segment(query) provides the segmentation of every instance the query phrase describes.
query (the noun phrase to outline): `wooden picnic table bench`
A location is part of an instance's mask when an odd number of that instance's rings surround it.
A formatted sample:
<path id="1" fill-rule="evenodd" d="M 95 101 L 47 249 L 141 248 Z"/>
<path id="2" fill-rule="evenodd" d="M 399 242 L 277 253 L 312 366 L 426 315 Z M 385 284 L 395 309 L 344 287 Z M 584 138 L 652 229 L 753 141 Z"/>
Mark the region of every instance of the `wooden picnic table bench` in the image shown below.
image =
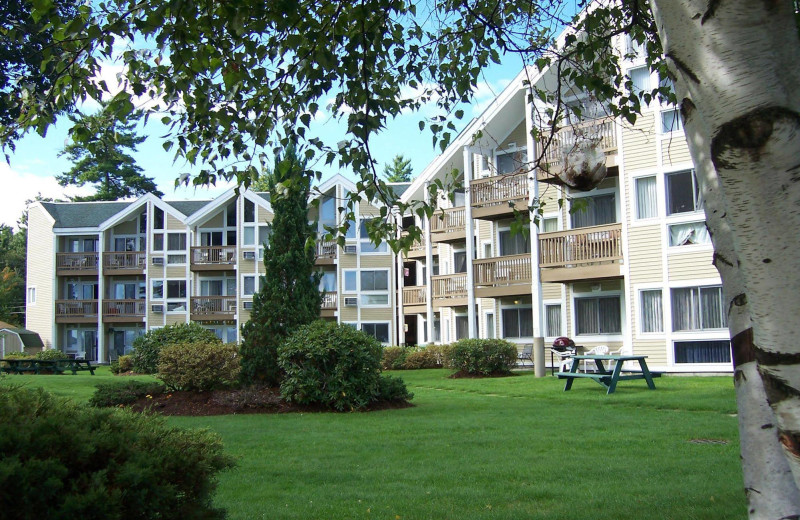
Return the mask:
<path id="1" fill-rule="evenodd" d="M 88 360 L 73 360 L 69 359 L 53 360 L 45 360 L 14 358 L 9 359 L 0 359 L 5 365 L 2 369 L 3 372 L 18 374 L 28 373 L 39 374 L 43 372 L 50 372 L 54 374 L 62 374 L 66 371 L 72 372 L 72 375 L 76 375 L 78 371 L 89 371 L 92 376 L 96 367 Z"/>
<path id="2" fill-rule="evenodd" d="M 575 355 L 573 364 L 569 372 L 557 372 L 558 379 L 566 379 L 565 391 L 570 390 L 575 379 L 590 379 L 595 381 L 607 388 L 607 395 L 615 392 L 618 381 L 625 380 L 644 379 L 651 390 L 656 389 L 653 378 L 662 376 L 659 372 L 654 373 L 649 371 L 645 360 L 647 356 L 619 355 Z M 583 373 L 578 371 L 580 359 L 594 361 L 598 371 L 590 373 Z M 622 370 L 625 361 L 638 361 L 641 370 Z M 613 371 L 608 370 L 602 361 L 615 361 Z"/>

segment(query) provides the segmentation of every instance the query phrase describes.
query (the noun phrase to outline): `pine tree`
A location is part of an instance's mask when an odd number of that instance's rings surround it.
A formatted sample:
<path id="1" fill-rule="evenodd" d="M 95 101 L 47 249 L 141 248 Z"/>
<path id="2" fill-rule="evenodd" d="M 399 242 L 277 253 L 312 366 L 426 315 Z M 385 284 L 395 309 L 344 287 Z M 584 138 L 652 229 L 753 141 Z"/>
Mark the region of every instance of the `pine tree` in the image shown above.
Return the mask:
<path id="1" fill-rule="evenodd" d="M 296 328 L 318 319 L 321 305 L 321 295 L 319 289 L 320 274 L 315 272 L 315 231 L 308 221 L 308 201 L 311 179 L 305 169 L 305 163 L 298 159 L 295 148 L 291 146 L 285 151 L 284 157 L 276 156 L 276 165 L 269 179 L 269 190 L 274 213 L 270 242 L 265 246 L 264 259 L 266 274 L 262 279 L 261 289 L 254 295 L 251 318 L 242 328 L 243 341 L 241 346 L 242 368 L 242 379 L 247 382 L 263 382 L 270 385 L 276 385 L 281 379 L 277 364 L 277 348 Z"/>
<path id="2" fill-rule="evenodd" d="M 383 173 L 387 182 L 410 182 L 412 179 L 412 169 L 410 165 L 411 159 L 407 159 L 401 154 L 394 156 L 392 163 L 385 163 Z"/>
<path id="3" fill-rule="evenodd" d="M 125 150 L 134 151 L 146 138 L 136 134 L 135 127 L 137 122 L 142 116 L 141 112 L 133 112 L 122 121 L 117 119 L 118 115 L 113 112 L 108 104 L 103 104 L 99 113 L 69 118 L 75 123 L 72 131 L 73 139 L 59 155 L 67 155 L 74 164 L 70 170 L 56 177 L 61 186 L 73 185 L 82 186 L 88 183 L 97 185 L 96 194 L 85 197 L 74 197 L 78 201 L 107 201 L 140 196 L 150 192 L 163 197 L 152 178 L 144 176 L 142 168 L 137 165 L 135 159 Z"/>

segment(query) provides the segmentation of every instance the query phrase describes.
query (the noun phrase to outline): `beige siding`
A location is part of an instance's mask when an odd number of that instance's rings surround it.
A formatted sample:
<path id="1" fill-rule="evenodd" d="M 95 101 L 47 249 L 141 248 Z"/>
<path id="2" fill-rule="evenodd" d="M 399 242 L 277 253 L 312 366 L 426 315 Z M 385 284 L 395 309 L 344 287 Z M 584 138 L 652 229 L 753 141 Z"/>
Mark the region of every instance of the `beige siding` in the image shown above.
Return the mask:
<path id="1" fill-rule="evenodd" d="M 203 224 L 203 228 L 220 228 L 225 227 L 224 210 L 220 210 L 220 212 L 215 215 L 208 220 Z"/>
<path id="2" fill-rule="evenodd" d="M 643 355 L 648 356 L 647 362 L 651 370 L 653 366 L 662 366 L 667 364 L 667 348 L 665 340 L 638 340 L 634 339 L 633 344 L 633 353 L 636 355 Z"/>
<path id="3" fill-rule="evenodd" d="M 542 291 L 543 299 L 548 300 L 561 300 L 561 284 L 557 283 L 542 283 Z"/>
<path id="4" fill-rule="evenodd" d="M 392 321 L 392 308 L 361 308 L 361 321 Z"/>
<path id="5" fill-rule="evenodd" d="M 647 168 L 653 168 L 657 166 L 657 157 L 655 153 L 655 140 L 654 113 L 647 113 L 639 116 L 636 124 L 634 128 L 624 127 L 622 134 L 624 154 L 623 158 L 625 170 L 631 170 Z"/>
<path id="6" fill-rule="evenodd" d="M 361 255 L 361 268 L 388 268 L 392 266 L 392 255 Z"/>
<path id="7" fill-rule="evenodd" d="M 519 148 L 524 148 L 527 144 L 527 140 L 526 125 L 524 119 L 520 123 L 502 143 L 498 148 L 502 150 L 514 144 Z"/>
<path id="8" fill-rule="evenodd" d="M 169 230 L 185 230 L 186 226 L 179 220 L 173 216 L 167 213 L 166 218 L 166 228 Z M 165 244 L 166 246 L 166 239 Z"/>
<path id="9" fill-rule="evenodd" d="M 685 136 L 681 133 L 679 136 L 662 139 L 662 158 L 664 166 L 670 166 L 674 164 L 686 163 L 691 161 L 691 158 Z"/>
<path id="10" fill-rule="evenodd" d="M 179 279 L 186 278 L 186 268 L 184 264 L 179 266 L 166 266 L 166 277 L 172 279 L 178 278 Z"/>
<path id="11" fill-rule="evenodd" d="M 658 282 L 663 280 L 663 273 L 661 241 L 661 225 L 640 227 L 629 227 L 628 241 L 630 276 L 632 283 L 639 283 Z"/>
<path id="12" fill-rule="evenodd" d="M 358 311 L 357 307 L 344 307 L 344 302 L 343 298 L 340 298 L 340 302 L 339 313 L 341 317 L 341 321 L 346 322 L 356 322 L 358 319 Z"/>
<path id="13" fill-rule="evenodd" d="M 171 325 L 183 323 L 187 323 L 187 316 L 184 314 L 167 314 L 165 320 L 167 325 Z"/>
<path id="14" fill-rule="evenodd" d="M 165 313 L 153 313 L 148 310 L 148 327 L 160 327 L 164 326 L 165 322 Z M 161 302 L 154 302 L 150 301 L 150 310 L 153 303 L 162 304 Z M 164 302 L 164 308 L 166 312 L 166 304 Z"/>
<path id="15" fill-rule="evenodd" d="M 273 218 L 273 214 L 266 209 L 256 205 L 257 217 L 256 216 L 257 223 L 271 222 Z"/>
<path id="16" fill-rule="evenodd" d="M 113 231 L 113 235 L 133 235 L 138 234 L 137 222 L 135 218 L 132 220 L 126 221 L 114 226 Z"/>
<path id="17" fill-rule="evenodd" d="M 156 255 L 150 255 L 148 263 L 148 277 L 152 279 L 159 279 L 164 278 L 165 274 L 165 267 L 160 265 L 154 265 L 152 259 L 152 258 L 156 257 L 163 258 L 163 255 L 158 254 Z"/>
<path id="18" fill-rule="evenodd" d="M 54 336 L 55 332 L 53 323 L 55 310 L 54 302 L 55 296 L 54 292 L 55 264 L 54 235 L 48 215 L 43 208 L 35 207 L 29 211 L 29 224 L 27 248 L 27 259 L 36 259 L 35 265 L 30 265 L 27 270 L 27 287 L 36 287 L 36 304 L 26 306 L 26 328 L 39 333 L 46 347 L 59 347 Z"/>
<path id="19" fill-rule="evenodd" d="M 250 310 L 246 310 L 245 311 L 243 307 L 240 307 L 239 312 L 239 326 L 243 325 L 244 324 L 249 321 L 251 316 L 251 312 Z"/>
<path id="20" fill-rule="evenodd" d="M 706 250 L 701 252 L 668 254 L 669 280 L 686 280 L 708 278 L 715 278 L 719 276 L 718 272 L 712 264 L 713 256 L 713 250 Z"/>

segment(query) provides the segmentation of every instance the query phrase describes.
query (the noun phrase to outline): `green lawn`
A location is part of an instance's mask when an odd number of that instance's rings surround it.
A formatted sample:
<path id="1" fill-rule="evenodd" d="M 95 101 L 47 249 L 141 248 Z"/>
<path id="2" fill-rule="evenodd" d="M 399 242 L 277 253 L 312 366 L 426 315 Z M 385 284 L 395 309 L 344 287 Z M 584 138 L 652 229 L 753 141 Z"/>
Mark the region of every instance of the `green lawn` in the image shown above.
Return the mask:
<path id="1" fill-rule="evenodd" d="M 643 381 L 621 382 L 616 393 L 608 397 L 600 386 L 589 380 L 576 381 L 571 392 L 563 393 L 563 382 L 551 377 L 536 380 L 529 371 L 518 377 L 482 380 L 448 379 L 446 370 L 399 372 L 415 395 L 414 408 L 369 413 L 253 415 L 169 419 L 175 424 L 190 427 L 209 427 L 222 435 L 227 450 L 239 459 L 238 467 L 222 476 L 217 498 L 232 519 L 513 519 L 532 518 L 551 519 L 646 518 L 685 519 L 746 518 L 741 472 L 732 378 L 664 377 L 656 380 L 657 391 L 648 391 Z M 12 376 L 4 379 L 41 386 L 59 394 L 83 400 L 91 394 L 91 384 L 114 377 L 102 368 L 96 376 Z M 723 443 L 692 443 L 693 438 L 728 442 Z"/>

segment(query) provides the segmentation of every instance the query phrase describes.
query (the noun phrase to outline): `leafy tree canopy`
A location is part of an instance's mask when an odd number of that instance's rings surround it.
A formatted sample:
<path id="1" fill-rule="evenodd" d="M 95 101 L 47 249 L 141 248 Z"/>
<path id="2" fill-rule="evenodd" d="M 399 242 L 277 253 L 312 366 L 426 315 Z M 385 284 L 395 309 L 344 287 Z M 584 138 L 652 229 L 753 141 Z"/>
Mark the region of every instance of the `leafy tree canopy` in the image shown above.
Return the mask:
<path id="1" fill-rule="evenodd" d="M 410 165 L 411 160 L 404 158 L 403 154 L 398 154 L 393 159 L 391 163 L 386 163 L 384 166 L 383 174 L 387 182 L 410 182 L 412 179 L 412 169 Z"/>

